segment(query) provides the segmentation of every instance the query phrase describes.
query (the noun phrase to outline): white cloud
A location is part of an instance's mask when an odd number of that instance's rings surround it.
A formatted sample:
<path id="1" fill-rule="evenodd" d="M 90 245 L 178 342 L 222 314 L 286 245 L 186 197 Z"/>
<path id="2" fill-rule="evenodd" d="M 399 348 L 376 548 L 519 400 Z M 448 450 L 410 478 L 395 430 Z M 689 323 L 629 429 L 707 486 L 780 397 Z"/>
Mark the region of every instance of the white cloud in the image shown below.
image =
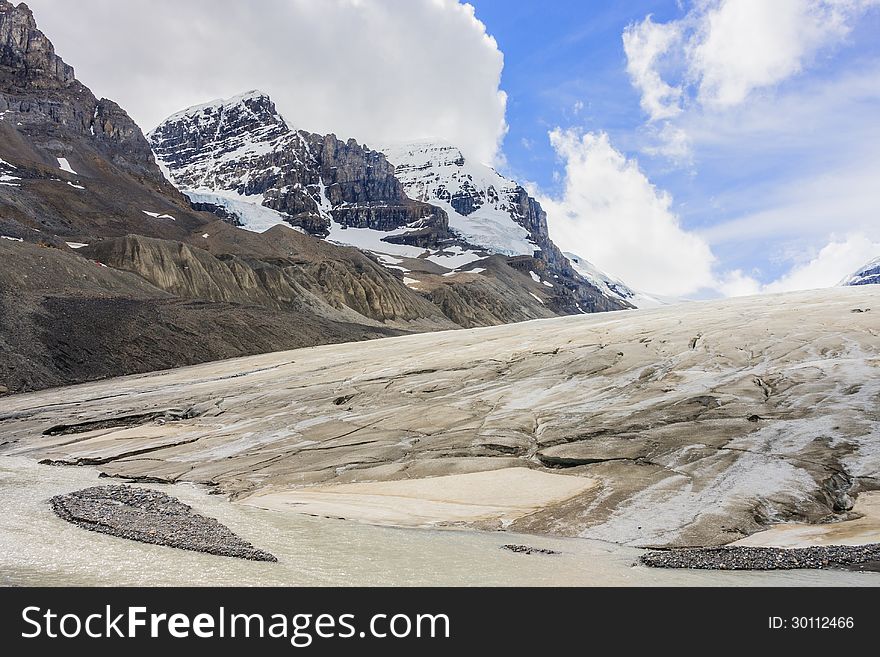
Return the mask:
<path id="1" fill-rule="evenodd" d="M 660 128 L 652 130 L 656 143 L 647 145 L 641 150 L 650 155 L 660 155 L 678 164 L 688 164 L 693 160 L 692 141 L 687 131 L 669 122 L 664 122 Z"/>
<path id="2" fill-rule="evenodd" d="M 723 295 L 727 297 L 750 296 L 762 293 L 762 287 L 760 282 L 753 277 L 746 274 L 741 270 L 737 269 L 729 272 L 720 279 L 716 284 L 717 290 Z"/>
<path id="3" fill-rule="evenodd" d="M 633 84 L 641 93 L 641 105 L 652 121 L 676 116 L 681 110 L 679 105 L 682 91 L 681 86 L 672 86 L 663 80 L 657 68 L 658 61 L 680 42 L 682 31 L 680 25 L 674 22 L 666 23 L 654 23 L 650 14 L 640 23 L 628 26 L 623 33 L 623 44 L 627 59 L 627 71 Z"/>
<path id="4" fill-rule="evenodd" d="M 880 242 L 874 241 L 864 234 L 851 234 L 840 240 L 833 240 L 824 247 L 809 261 L 797 266 L 778 280 L 762 287 L 764 292 L 782 292 L 795 290 L 820 288 L 833 286 L 871 260 L 880 256 Z"/>
<path id="5" fill-rule="evenodd" d="M 838 284 L 845 278 L 873 259 L 880 256 L 880 242 L 873 240 L 863 233 L 853 233 L 841 239 L 833 239 L 822 248 L 809 260 L 795 265 L 785 274 L 778 279 L 768 284 L 762 284 L 753 277 L 744 274 L 739 270 L 730 273 L 718 284 L 718 289 L 727 296 L 744 296 L 763 293 L 773 293 L 812 289 L 827 288 Z"/>
<path id="6" fill-rule="evenodd" d="M 611 145 L 607 134 L 581 134 L 572 130 L 564 131 L 558 128 L 550 133 L 551 144 L 565 164 L 564 191 L 559 199 L 541 195 L 540 201 L 547 213 L 551 236 L 563 250 L 579 253 L 599 267 L 638 289 L 665 295 L 682 296 L 716 284 L 712 272 L 714 257 L 708 245 L 698 236 L 683 229 L 671 208 L 671 196 L 652 185 L 639 168 L 637 162 L 626 158 Z"/>
<path id="7" fill-rule="evenodd" d="M 422 137 L 444 137 L 482 161 L 493 162 L 505 130 L 506 95 L 499 88 L 503 56 L 470 5 L 448 0 L 262 0 L 258 4 L 231 0 L 128 0 L 122 9 L 116 0 L 29 0 L 39 25 L 54 43 L 59 54 L 76 67 L 78 77 L 96 93 L 118 101 L 146 131 L 172 113 L 187 106 L 258 87 L 271 95 L 282 113 L 298 128 L 353 137 L 368 144 Z"/>

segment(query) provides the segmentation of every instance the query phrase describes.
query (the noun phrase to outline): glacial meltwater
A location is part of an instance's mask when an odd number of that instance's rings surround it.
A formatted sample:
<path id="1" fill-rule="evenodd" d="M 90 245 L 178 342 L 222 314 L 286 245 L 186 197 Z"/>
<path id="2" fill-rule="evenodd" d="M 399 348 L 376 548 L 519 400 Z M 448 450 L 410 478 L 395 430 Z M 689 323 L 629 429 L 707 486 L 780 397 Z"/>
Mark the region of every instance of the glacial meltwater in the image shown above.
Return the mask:
<path id="1" fill-rule="evenodd" d="M 596 541 L 461 530 L 399 529 L 259 509 L 234 503 L 192 485 L 148 485 L 181 499 L 202 514 L 214 517 L 257 547 L 278 556 L 278 563 L 253 562 L 140 543 L 80 529 L 56 517 L 47 502 L 51 496 L 109 482 L 89 467 L 44 466 L 24 457 L 0 457 L 0 584 L 7 585 L 393 585 L 510 585 L 541 586 L 712 585 L 729 586 L 752 585 L 836 585 L 879 586 L 880 573 L 823 571 L 731 572 L 660 570 L 634 565 L 641 550 Z M 555 550 L 562 554 L 518 554 L 500 548 L 511 543 Z"/>

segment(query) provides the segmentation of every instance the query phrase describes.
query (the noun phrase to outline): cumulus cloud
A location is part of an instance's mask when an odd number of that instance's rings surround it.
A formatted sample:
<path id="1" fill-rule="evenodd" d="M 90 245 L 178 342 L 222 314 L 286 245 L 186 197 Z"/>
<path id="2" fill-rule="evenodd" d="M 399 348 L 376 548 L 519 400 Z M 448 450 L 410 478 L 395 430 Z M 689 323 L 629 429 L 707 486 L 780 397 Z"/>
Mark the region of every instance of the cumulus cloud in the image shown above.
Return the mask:
<path id="1" fill-rule="evenodd" d="M 829 287 L 837 284 L 871 260 L 880 255 L 880 242 L 874 241 L 864 234 L 851 234 L 842 239 L 833 239 L 807 262 L 796 266 L 789 272 L 778 280 L 763 287 L 764 292 L 782 292 L 796 290 Z"/>
<path id="2" fill-rule="evenodd" d="M 808 260 L 794 265 L 789 272 L 771 283 L 764 284 L 738 270 L 728 274 L 718 286 L 719 290 L 727 296 L 743 296 L 764 293 L 772 293 L 811 289 L 827 288 L 838 284 L 845 278 L 873 259 L 880 256 L 880 243 L 861 233 L 853 233 L 839 239 L 833 239 Z"/>
<path id="3" fill-rule="evenodd" d="M 449 0 L 262 0 L 258 4 L 231 0 L 128 0 L 122 9 L 116 0 L 29 0 L 39 24 L 54 43 L 59 54 L 76 67 L 78 77 L 98 94 L 117 100 L 148 131 L 170 114 L 187 106 L 257 88 L 270 94 L 285 117 L 298 128 L 354 138 L 369 144 L 427 137 L 444 137 L 483 162 L 494 162 L 505 130 L 506 95 L 499 88 L 504 57 L 470 5 Z"/>
<path id="4" fill-rule="evenodd" d="M 606 133 L 581 133 L 557 128 L 550 133 L 550 140 L 565 167 L 563 192 L 557 198 L 540 194 L 540 201 L 547 212 L 551 237 L 565 250 L 575 252 L 636 288 L 665 295 L 681 296 L 716 284 L 712 272 L 714 257 L 709 247 L 700 237 L 683 229 L 671 208 L 672 198 L 651 184 L 634 160 L 628 159 L 613 147 Z"/>

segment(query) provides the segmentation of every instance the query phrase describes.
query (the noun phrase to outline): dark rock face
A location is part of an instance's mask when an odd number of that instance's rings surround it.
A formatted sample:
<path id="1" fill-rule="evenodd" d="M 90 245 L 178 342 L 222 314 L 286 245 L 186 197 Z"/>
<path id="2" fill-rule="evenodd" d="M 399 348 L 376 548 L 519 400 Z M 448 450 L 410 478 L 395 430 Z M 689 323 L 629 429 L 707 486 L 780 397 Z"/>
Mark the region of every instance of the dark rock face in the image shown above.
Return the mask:
<path id="1" fill-rule="evenodd" d="M 90 488 L 51 498 L 50 503 L 54 511 L 59 517 L 84 529 L 141 542 L 218 555 L 257 561 L 277 562 L 277 557 L 256 548 L 216 520 L 196 513 L 192 508 L 173 497 L 158 491 L 119 485 L 110 485 Z"/>
<path id="2" fill-rule="evenodd" d="M 351 139 L 343 141 L 332 135 L 320 135 L 290 128 L 267 95 L 254 91 L 231 99 L 191 108 L 169 118 L 148 135 L 158 159 L 166 166 L 177 188 L 262 197 L 261 204 L 282 214 L 286 221 L 316 235 L 328 235 L 331 219 L 346 226 L 388 231 L 414 224 L 414 228 L 430 228 L 433 235 L 446 236 L 446 215 L 436 207 L 410 200 L 395 177 L 393 168 L 381 153 L 370 150 Z"/>
<path id="3" fill-rule="evenodd" d="M 37 27 L 32 13 L 25 3 L 16 6 L 4 0 L 0 0 L 0 66 L 10 67 L 16 71 L 16 81 L 23 86 L 50 87 L 54 85 L 63 86 L 73 81 L 75 76 L 73 67 L 66 64 L 55 53 L 53 45 Z"/>
<path id="4" fill-rule="evenodd" d="M 25 234 L 28 241 L 52 243 L 52 236 L 70 237 L 73 241 L 137 232 L 159 236 L 181 236 L 205 220 L 192 211 L 187 200 L 164 178 L 140 129 L 114 101 L 96 98 L 91 91 L 74 78 L 74 70 L 55 54 L 52 44 L 37 27 L 31 11 L 23 4 L 16 6 L 0 0 L 0 157 L 5 161 L 4 174 L 16 176 L 15 185 L 0 185 L 0 231 L 4 234 Z M 149 218 L 143 210 L 176 217 L 174 222 Z M 60 158 L 65 158 L 75 173 L 61 168 Z"/>

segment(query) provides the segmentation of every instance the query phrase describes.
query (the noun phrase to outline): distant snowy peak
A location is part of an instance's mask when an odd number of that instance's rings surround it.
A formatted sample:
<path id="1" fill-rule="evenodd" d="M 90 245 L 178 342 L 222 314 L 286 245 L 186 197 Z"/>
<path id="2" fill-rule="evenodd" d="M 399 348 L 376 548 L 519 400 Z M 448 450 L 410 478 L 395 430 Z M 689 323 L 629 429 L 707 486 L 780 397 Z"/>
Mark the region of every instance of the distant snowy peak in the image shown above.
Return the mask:
<path id="1" fill-rule="evenodd" d="M 436 205 L 444 209 L 449 217 L 449 227 L 470 243 L 507 256 L 532 255 L 541 249 L 535 229 L 540 230 L 540 225 L 532 225 L 537 217 L 529 216 L 528 195 L 520 185 L 503 177 L 490 167 L 467 159 L 459 148 L 442 140 L 426 140 L 380 147 L 388 159 L 395 167 L 395 173 L 410 198 Z"/>
<path id="2" fill-rule="evenodd" d="M 637 308 L 650 308 L 679 302 L 676 299 L 651 295 L 636 291 L 617 279 L 610 276 L 596 267 L 591 263 L 577 254 L 566 252 L 565 254 L 574 269 L 595 287 L 608 296 L 625 302 Z"/>
<path id="3" fill-rule="evenodd" d="M 867 263 L 852 274 L 844 279 L 839 285 L 844 286 L 850 286 L 874 284 L 880 284 L 880 256 Z"/>

